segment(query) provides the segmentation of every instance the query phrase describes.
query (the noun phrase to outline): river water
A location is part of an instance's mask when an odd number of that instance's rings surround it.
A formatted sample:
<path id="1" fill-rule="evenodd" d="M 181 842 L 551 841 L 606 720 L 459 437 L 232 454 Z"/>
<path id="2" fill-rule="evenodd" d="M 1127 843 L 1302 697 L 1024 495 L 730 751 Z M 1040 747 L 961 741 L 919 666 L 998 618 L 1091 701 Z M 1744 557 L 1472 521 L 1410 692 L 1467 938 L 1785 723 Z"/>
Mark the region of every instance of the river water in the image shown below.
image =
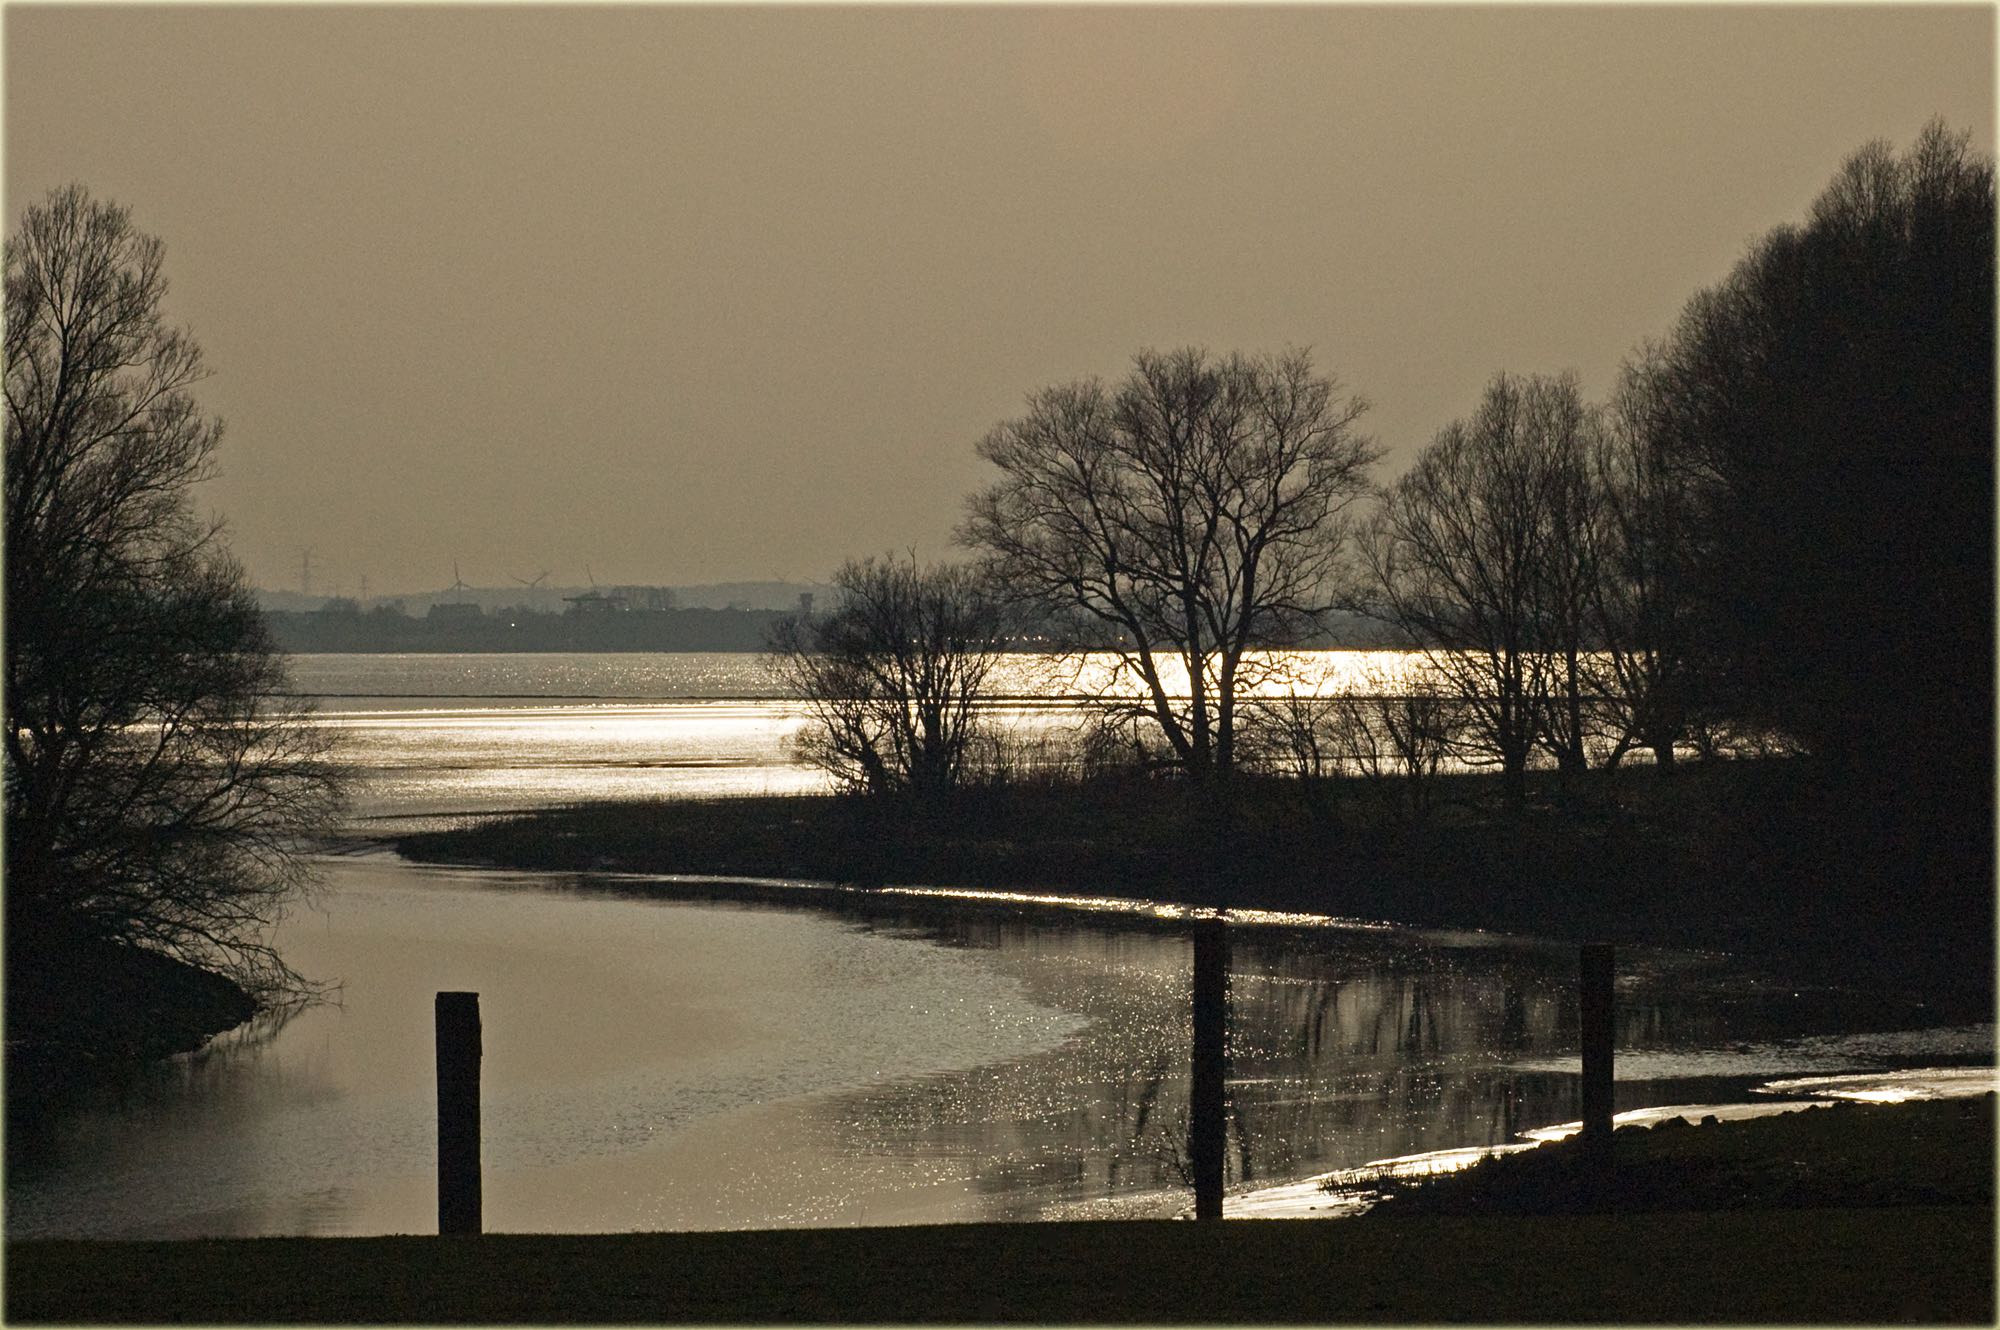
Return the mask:
<path id="1" fill-rule="evenodd" d="M 462 988 L 482 994 L 485 1224 L 492 1231 L 607 1231 L 1175 1214 L 1185 1208 L 1188 943 L 1140 918 L 869 901 L 800 884 L 798 908 L 661 897 L 645 879 L 427 868 L 364 845 L 326 858 L 322 890 L 281 924 L 276 940 L 298 969 L 340 984 L 336 1001 L 239 1033 L 8 1134 L 7 1234 L 128 1237 L 435 1231 L 432 994 Z M 1576 1116 L 1575 953 L 1528 939 L 1413 932 L 1344 920 L 1245 921 L 1231 932 L 1231 1208 L 1246 1212 L 1298 1180 L 1384 1158 L 1510 1141 Z M 304 657 L 295 669 L 360 778 L 356 830 L 597 796 L 722 794 L 816 788 L 784 748 L 794 717 L 748 656 Z M 1802 988 L 1724 957 L 1632 950 L 1620 956 L 1617 1107 L 1735 1103 L 1763 1095 L 1915 1093 L 1993 1060 L 1992 1026 L 1938 1026 L 1927 1012 L 1858 993 Z M 1887 1092 L 1883 1075 L 1933 1069 Z M 1047 707 L 1022 706 L 1023 723 L 1046 723 Z M 1843 1091 L 1819 1078 L 1861 1075 Z"/>

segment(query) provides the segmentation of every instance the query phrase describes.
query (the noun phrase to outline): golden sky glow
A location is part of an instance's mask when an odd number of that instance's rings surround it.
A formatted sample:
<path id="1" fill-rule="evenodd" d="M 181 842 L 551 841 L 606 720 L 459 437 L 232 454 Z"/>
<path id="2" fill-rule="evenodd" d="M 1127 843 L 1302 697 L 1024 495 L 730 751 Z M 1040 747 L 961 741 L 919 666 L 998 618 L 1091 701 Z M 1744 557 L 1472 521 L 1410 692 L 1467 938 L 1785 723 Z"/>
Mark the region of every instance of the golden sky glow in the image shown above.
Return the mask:
<path id="1" fill-rule="evenodd" d="M 843 558 L 895 547 L 945 554 L 962 495 L 985 477 L 971 445 L 1032 389 L 1076 376 L 1117 376 L 1137 348 L 1195 343 L 1254 351 L 1302 344 L 1376 405 L 1364 423 L 1392 449 L 1385 476 L 1475 400 L 1493 372 L 1578 370 L 1588 393 L 1603 393 L 1621 358 L 1768 228 L 1799 215 L 1847 154 L 1873 136 L 1905 146 L 1933 114 L 1993 146 L 1993 12 L 1989 6 L 652 7 L 9 5 L 5 14 L 6 213 L 73 178 L 124 204 L 167 245 L 173 313 L 193 326 L 215 372 L 202 397 L 231 427 L 211 500 L 258 583 L 295 589 L 307 545 L 319 591 L 427 589 L 552 569 L 551 583 L 685 581 L 822 576 Z"/>

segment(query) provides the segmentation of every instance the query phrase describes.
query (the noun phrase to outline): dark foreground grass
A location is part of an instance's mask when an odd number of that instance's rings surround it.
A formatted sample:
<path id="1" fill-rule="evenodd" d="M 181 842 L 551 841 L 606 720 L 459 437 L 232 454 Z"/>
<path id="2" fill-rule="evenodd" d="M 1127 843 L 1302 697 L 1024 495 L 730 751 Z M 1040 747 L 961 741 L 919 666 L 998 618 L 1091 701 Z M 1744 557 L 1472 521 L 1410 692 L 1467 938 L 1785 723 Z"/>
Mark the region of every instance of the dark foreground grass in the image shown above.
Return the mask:
<path id="1" fill-rule="evenodd" d="M 1429 1179 L 1384 1182 L 1388 1200 L 1368 1217 L 1404 1219 L 1412 1215 L 1475 1215 L 1838 1207 L 1994 1205 L 1995 1095 L 1892 1105 L 1843 1103 L 1755 1119 L 1695 1125 L 1675 1118 L 1651 1128 L 1627 1127 L 1615 1132 L 1609 1174 L 1597 1169 L 1578 1138 L 1484 1161 L 1462 1172 Z"/>
<path id="2" fill-rule="evenodd" d="M 1994 1218 L 1989 1207 L 1510 1218 L 1426 1217 L 1376 1223 L 1311 1220 L 1200 1224 L 1168 1221 L 564 1237 L 265 1239 L 168 1243 L 9 1242 L 4 1313 L 10 1322 L 385 1323 L 1274 1323 L 1992 1323 Z"/>

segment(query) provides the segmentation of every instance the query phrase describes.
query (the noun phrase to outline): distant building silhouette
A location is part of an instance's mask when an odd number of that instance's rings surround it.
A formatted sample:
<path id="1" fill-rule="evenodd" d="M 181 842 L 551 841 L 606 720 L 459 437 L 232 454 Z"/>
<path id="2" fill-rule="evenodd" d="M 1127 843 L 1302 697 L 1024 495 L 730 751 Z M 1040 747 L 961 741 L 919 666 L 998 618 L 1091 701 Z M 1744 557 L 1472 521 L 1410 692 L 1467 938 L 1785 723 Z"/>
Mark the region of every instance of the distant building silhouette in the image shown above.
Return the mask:
<path id="1" fill-rule="evenodd" d="M 427 620 L 456 622 L 477 620 L 483 617 L 482 607 L 474 602 L 438 602 L 430 605 L 426 616 Z"/>

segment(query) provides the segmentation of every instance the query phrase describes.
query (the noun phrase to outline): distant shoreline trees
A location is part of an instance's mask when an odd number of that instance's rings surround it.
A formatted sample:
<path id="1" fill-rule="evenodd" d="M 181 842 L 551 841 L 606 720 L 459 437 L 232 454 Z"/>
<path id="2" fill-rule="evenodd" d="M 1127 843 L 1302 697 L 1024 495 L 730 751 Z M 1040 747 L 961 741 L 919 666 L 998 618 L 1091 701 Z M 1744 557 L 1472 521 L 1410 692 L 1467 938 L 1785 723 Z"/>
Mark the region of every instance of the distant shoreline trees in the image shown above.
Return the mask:
<path id="1" fill-rule="evenodd" d="M 6 949 L 10 980 L 44 972 L 80 947 L 133 946 L 228 976 L 256 996 L 296 989 L 298 981 L 263 934 L 310 874 L 302 839 L 323 828 L 339 806 L 340 781 L 326 758 L 324 737 L 290 698 L 280 657 L 217 528 L 194 517 L 189 489 L 208 472 L 223 429 L 201 413 L 190 390 L 204 375 L 200 352 L 187 334 L 166 324 L 161 243 L 133 229 L 128 213 L 72 185 L 29 207 L 6 247 L 5 689 Z"/>
<path id="2" fill-rule="evenodd" d="M 354 613 L 336 605 L 312 611 L 264 610 L 264 616 L 278 645 L 291 652 L 458 652 L 763 651 L 772 628 L 785 616 L 786 611 L 696 607 L 611 613 L 559 613 L 516 607 L 479 614 L 440 616 L 411 615 L 392 602 Z"/>

